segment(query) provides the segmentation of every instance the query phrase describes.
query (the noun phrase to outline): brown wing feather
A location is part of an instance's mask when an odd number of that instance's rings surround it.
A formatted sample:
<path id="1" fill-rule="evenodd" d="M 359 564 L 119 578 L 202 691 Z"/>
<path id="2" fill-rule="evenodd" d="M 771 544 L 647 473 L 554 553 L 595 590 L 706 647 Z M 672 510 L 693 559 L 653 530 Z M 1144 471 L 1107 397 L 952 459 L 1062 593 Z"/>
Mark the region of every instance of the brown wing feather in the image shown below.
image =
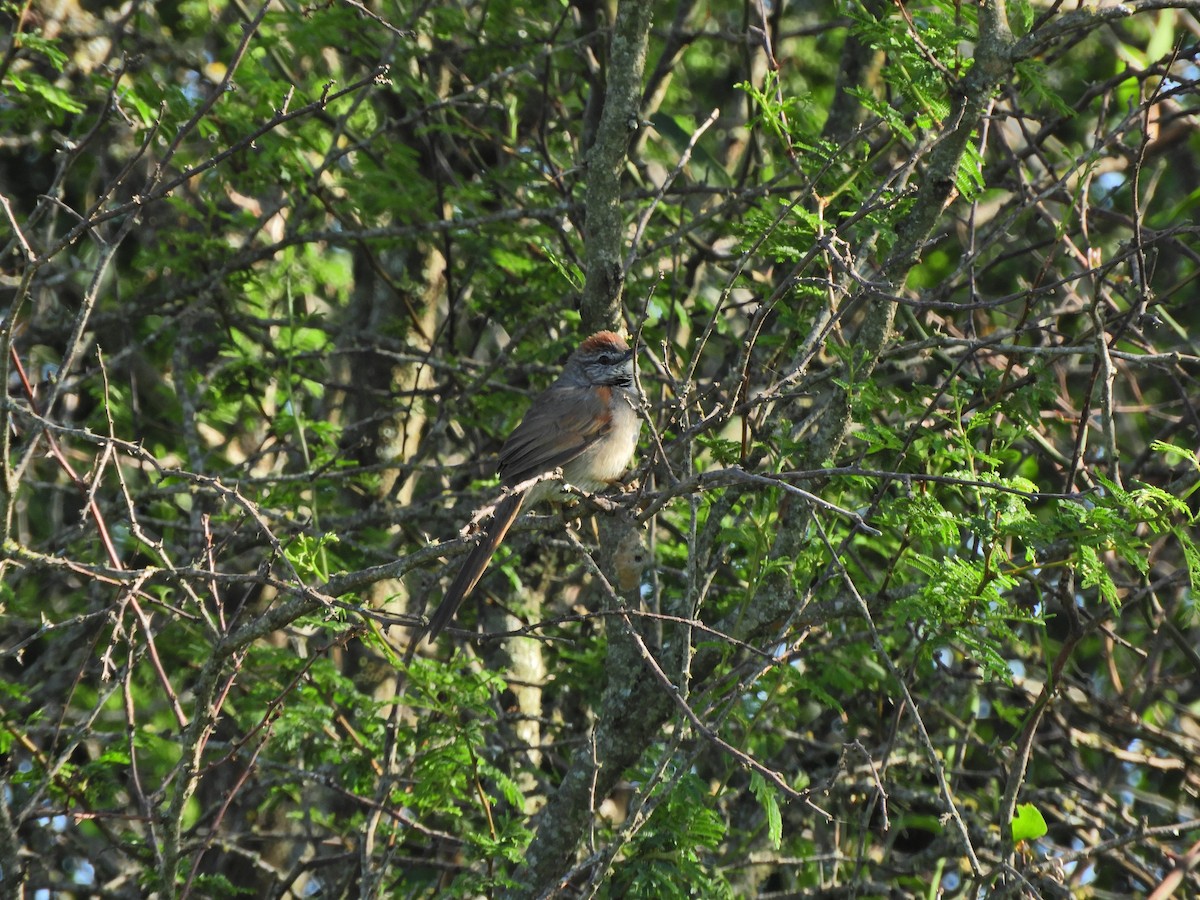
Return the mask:
<path id="1" fill-rule="evenodd" d="M 548 391 L 536 400 L 530 411 L 505 442 L 500 454 L 498 469 L 505 484 L 515 485 L 569 463 L 611 430 L 611 414 L 608 409 L 608 388 L 561 388 Z"/>

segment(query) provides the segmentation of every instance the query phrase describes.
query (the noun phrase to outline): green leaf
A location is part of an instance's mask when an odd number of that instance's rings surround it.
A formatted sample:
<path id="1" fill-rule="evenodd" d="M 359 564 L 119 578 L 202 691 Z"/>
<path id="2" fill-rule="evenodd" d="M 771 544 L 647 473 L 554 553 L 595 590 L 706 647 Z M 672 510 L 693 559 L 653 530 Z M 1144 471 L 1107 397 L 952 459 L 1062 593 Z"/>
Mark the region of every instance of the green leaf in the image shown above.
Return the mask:
<path id="1" fill-rule="evenodd" d="M 1175 528 L 1173 533 L 1179 543 L 1184 555 L 1189 574 L 1190 583 L 1194 592 L 1200 587 L 1200 550 L 1184 528 Z"/>
<path id="2" fill-rule="evenodd" d="M 760 773 L 754 771 L 751 775 L 751 790 L 762 807 L 767 818 L 768 834 L 769 839 L 776 850 L 780 849 L 782 838 L 782 819 L 774 788 L 768 785 L 766 781 Z"/>
<path id="3" fill-rule="evenodd" d="M 1044 816 L 1033 804 L 1025 803 L 1018 806 L 1014 817 L 1011 823 L 1012 833 L 1014 842 L 1035 840 L 1045 835 L 1048 829 Z"/>
<path id="4" fill-rule="evenodd" d="M 18 91 L 37 96 L 46 101 L 49 105 L 67 113 L 75 114 L 83 111 L 86 107 L 64 90 L 54 85 L 39 75 L 25 72 L 24 77 L 20 77 L 14 73 L 10 73 L 8 80 Z"/>
<path id="5" fill-rule="evenodd" d="M 496 264 L 510 273 L 517 276 L 527 275 L 533 271 L 535 266 L 532 260 L 525 254 L 513 252 L 500 247 L 492 248 L 491 255 L 493 260 Z"/>
<path id="6" fill-rule="evenodd" d="M 132 105 L 135 109 L 143 127 L 149 127 L 153 125 L 158 116 L 157 111 L 150 103 L 145 100 L 135 91 L 127 89 L 120 94 L 122 101 Z"/>
<path id="7" fill-rule="evenodd" d="M 1081 584 L 1085 588 L 1094 587 L 1098 589 L 1101 596 L 1110 606 L 1114 614 L 1118 613 L 1120 608 L 1120 602 L 1116 586 L 1103 561 L 1095 548 L 1088 546 L 1081 546 L 1080 551 L 1081 571 L 1082 575 Z"/>
<path id="8" fill-rule="evenodd" d="M 22 33 L 14 36 L 14 40 L 20 48 L 28 53 L 37 53 L 42 55 L 53 67 L 55 71 L 62 72 L 69 57 L 61 48 L 58 40 L 50 39 L 35 33 Z"/>

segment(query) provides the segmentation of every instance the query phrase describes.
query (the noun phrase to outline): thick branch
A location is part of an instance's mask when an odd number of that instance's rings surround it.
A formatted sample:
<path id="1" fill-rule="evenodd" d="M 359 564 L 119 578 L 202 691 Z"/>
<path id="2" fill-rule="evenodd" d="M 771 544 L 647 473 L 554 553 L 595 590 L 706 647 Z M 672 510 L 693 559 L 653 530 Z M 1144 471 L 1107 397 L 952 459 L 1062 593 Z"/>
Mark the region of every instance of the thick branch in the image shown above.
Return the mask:
<path id="1" fill-rule="evenodd" d="M 623 286 L 622 252 L 625 239 L 624 219 L 620 202 L 620 184 L 631 136 L 640 126 L 640 103 L 651 15 L 651 4 L 634 0 L 625 0 L 619 4 L 610 47 L 603 111 L 595 140 L 587 152 L 587 166 L 585 259 L 587 275 L 582 302 L 582 315 L 585 328 L 613 327 L 619 320 Z"/>
<path id="2" fill-rule="evenodd" d="M 588 753 L 578 753 L 569 772 L 545 810 L 538 832 L 527 853 L 525 866 L 516 874 L 522 886 L 508 895 L 520 897 L 554 893 L 558 879 L 571 866 L 599 798 L 612 789 L 623 770 L 632 765 L 657 734 L 659 725 L 670 714 L 671 704 L 644 669 L 629 637 L 614 630 L 610 637 L 608 670 L 610 676 L 596 737 L 597 772 Z M 613 327 L 620 319 L 625 233 L 619 190 L 631 134 L 639 127 L 640 102 L 652 6 L 640 0 L 624 0 L 619 4 L 609 52 L 606 92 L 599 128 L 588 154 L 588 181 L 586 195 L 587 230 L 585 252 L 587 277 L 582 306 L 584 328 Z M 645 706 L 628 702 L 635 693 L 645 696 Z"/>
<path id="3" fill-rule="evenodd" d="M 534 896 L 555 889 L 556 879 L 568 867 L 596 804 L 615 784 L 623 769 L 635 762 L 675 708 L 671 700 L 633 653 L 625 653 L 617 639 L 610 649 L 610 680 L 596 736 L 597 768 L 585 754 L 580 754 L 547 808 L 538 836 L 528 850 L 523 890 L 512 896 Z M 866 363 L 857 370 L 858 377 L 869 375 L 890 338 L 896 306 L 895 295 L 929 239 L 942 211 L 953 200 L 957 173 L 962 157 L 998 86 L 1008 74 L 1011 36 L 1006 25 L 1002 0 L 993 0 L 980 14 L 981 31 L 974 67 L 963 85 L 947 131 L 930 152 L 925 174 L 910 215 L 905 219 L 894 248 L 874 286 L 862 289 L 856 300 L 867 304 L 868 312 L 856 342 Z M 748 632 L 751 638 L 764 637 L 789 613 L 796 596 L 784 568 L 773 570 L 782 574 L 767 579 L 756 601 L 732 626 Z M 828 424 L 817 430 L 831 436 L 821 455 L 834 452 L 846 435 L 850 422 L 849 397 L 844 396 L 827 408 Z M 773 551 L 777 559 L 795 558 L 802 529 L 782 529 Z M 694 683 L 702 683 L 715 664 L 714 653 L 699 651 L 693 663 Z M 588 268 L 590 296 L 597 297 L 592 268 Z M 589 231 L 595 226 L 589 202 Z"/>

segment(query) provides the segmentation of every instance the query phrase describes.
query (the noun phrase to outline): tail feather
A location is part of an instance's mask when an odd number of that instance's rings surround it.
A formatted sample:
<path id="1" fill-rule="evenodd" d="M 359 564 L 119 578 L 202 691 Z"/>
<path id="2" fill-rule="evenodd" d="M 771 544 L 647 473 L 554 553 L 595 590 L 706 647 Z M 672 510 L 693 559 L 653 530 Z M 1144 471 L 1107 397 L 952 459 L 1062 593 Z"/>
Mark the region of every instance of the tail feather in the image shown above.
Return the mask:
<path id="1" fill-rule="evenodd" d="M 462 602 L 472 591 L 480 580 L 496 550 L 520 511 L 524 495 L 516 494 L 503 499 L 497 504 L 494 515 L 487 525 L 483 536 L 477 545 L 472 549 L 446 592 L 442 601 L 431 618 L 426 632 L 429 642 L 433 641 L 440 632 L 453 618 Z"/>

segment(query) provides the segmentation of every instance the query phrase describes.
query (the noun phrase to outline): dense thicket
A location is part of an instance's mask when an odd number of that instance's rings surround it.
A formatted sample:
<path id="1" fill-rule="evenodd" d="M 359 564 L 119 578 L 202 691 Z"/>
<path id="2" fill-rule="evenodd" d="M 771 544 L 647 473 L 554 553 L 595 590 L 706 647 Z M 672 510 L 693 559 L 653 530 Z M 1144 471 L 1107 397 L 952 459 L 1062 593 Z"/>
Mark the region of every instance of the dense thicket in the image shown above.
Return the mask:
<path id="1" fill-rule="evenodd" d="M 1200 267 L 1197 0 L 1086 5 L 1024 2 L 525 3 L 521 1 L 71 2 L 0 4 L 10 28 L 0 58 L 0 365 L 4 370 L 0 673 L 0 890 L 66 896 L 1112 896 L 1200 892 L 1200 627 L 1195 596 L 1200 306 L 1191 301 Z M 410 639 L 471 541 L 463 526 L 498 496 L 493 470 L 498 445 L 582 336 L 615 327 L 636 338 L 646 426 L 627 492 L 523 519 L 447 636 L 404 661 Z"/>

